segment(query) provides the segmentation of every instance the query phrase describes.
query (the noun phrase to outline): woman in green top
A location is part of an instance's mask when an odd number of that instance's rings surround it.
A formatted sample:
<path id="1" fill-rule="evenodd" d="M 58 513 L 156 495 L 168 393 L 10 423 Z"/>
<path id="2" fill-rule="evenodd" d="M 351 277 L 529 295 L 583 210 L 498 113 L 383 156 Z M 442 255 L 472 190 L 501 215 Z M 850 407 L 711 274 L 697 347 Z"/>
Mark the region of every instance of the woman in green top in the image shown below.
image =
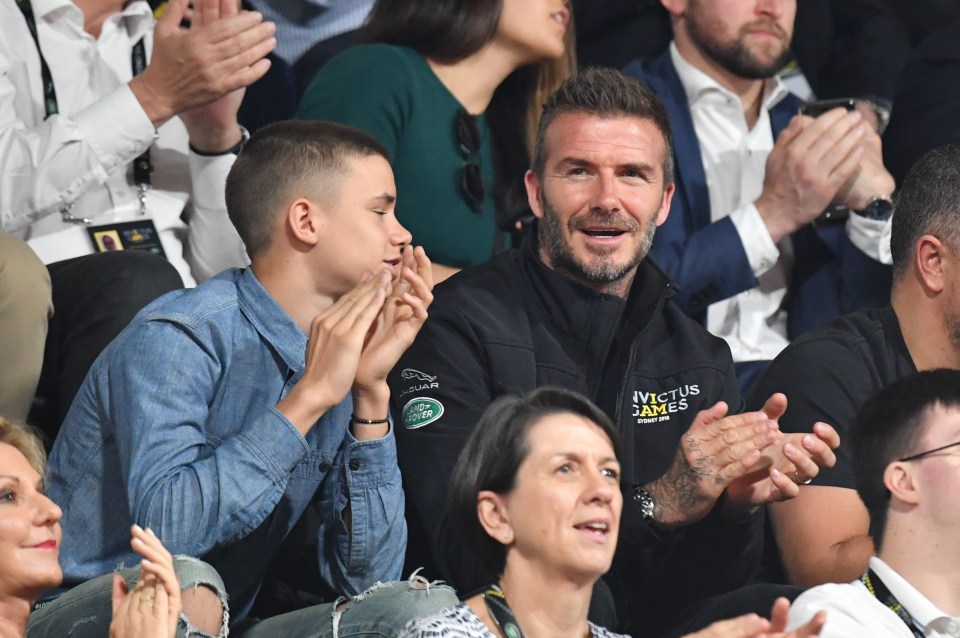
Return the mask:
<path id="1" fill-rule="evenodd" d="M 365 44 L 346 50 L 322 68 L 304 95 L 297 117 L 332 120 L 367 130 L 387 148 L 394 169 L 398 194 L 397 216 L 432 258 L 436 282 L 460 269 L 483 262 L 506 246 L 509 231 L 528 208 L 522 177 L 529 164 L 529 149 L 542 102 L 573 69 L 571 12 L 563 0 L 377 0 L 364 31 Z"/>

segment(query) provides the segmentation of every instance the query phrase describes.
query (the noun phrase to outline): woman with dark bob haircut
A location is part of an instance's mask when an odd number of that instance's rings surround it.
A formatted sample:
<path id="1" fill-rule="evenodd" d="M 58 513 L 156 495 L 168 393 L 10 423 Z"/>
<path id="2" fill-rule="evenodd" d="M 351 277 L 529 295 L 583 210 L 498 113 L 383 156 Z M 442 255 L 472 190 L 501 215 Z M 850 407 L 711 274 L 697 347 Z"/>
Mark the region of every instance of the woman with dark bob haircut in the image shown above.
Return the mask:
<path id="1" fill-rule="evenodd" d="M 397 182 L 397 216 L 431 258 L 437 283 L 461 268 L 481 263 L 508 246 L 509 232 L 528 209 L 523 179 L 543 102 L 574 69 L 572 16 L 566 0 L 377 0 L 360 38 L 366 43 L 346 50 L 322 67 L 303 96 L 297 116 L 304 119 L 325 119 L 351 125 L 373 134 L 387 149 Z"/>
<path id="2" fill-rule="evenodd" d="M 489 405 L 460 455 L 452 477 L 449 496 L 449 515 L 461 539 L 500 574 L 498 581 L 457 606 L 407 624 L 399 638 L 523 638 L 618 638 L 623 636 L 588 622 L 587 615 L 594 584 L 610 567 L 616 545 L 623 499 L 620 487 L 620 464 L 616 430 L 607 415 L 578 393 L 546 386 L 523 397 L 505 396 Z M 714 624 L 687 638 L 805 638 L 818 635 L 824 621 L 823 612 L 794 632 L 784 633 L 789 605 L 783 597 L 774 604 L 772 622 L 752 614 Z"/>

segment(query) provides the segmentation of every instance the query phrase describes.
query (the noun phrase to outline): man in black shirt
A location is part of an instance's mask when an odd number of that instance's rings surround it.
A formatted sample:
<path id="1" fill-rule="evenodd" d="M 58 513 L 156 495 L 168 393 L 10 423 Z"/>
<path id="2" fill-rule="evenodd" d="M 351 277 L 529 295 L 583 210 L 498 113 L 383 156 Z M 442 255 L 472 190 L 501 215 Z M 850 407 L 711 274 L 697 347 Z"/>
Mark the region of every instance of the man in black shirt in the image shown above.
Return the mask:
<path id="1" fill-rule="evenodd" d="M 887 384 L 917 371 L 938 368 L 960 369 L 960 202 L 960 145 L 947 145 L 930 152 L 912 168 L 898 197 L 892 224 L 891 248 L 894 266 L 894 281 L 891 304 L 888 308 L 864 310 L 840 318 L 796 341 L 777 357 L 758 384 L 748 405 L 758 405 L 772 392 L 785 392 L 791 401 L 779 424 L 784 431 L 807 432 L 811 423 L 820 420 L 833 424 L 843 436 L 863 402 Z M 769 506 L 770 517 L 788 581 L 806 587 L 826 582 L 848 582 L 862 574 L 874 549 L 868 533 L 868 515 L 854 488 L 848 445 L 840 445 L 836 466 L 824 470 L 810 485 L 801 487 L 798 498 Z"/>
<path id="2" fill-rule="evenodd" d="M 666 219 L 674 189 L 670 127 L 663 105 L 646 89 L 610 69 L 590 69 L 567 81 L 546 104 L 526 184 L 530 204 L 539 222 L 523 246 L 461 273 L 436 288 L 432 316 L 390 377 L 398 450 L 408 507 L 409 562 L 430 565 L 464 595 L 498 577 L 455 538 L 446 514 L 447 483 L 457 458 L 485 407 L 496 397 L 550 384 L 582 392 L 606 411 L 620 428 L 622 485 L 625 498 L 617 554 L 609 578 L 623 627 L 653 637 L 694 602 L 745 584 L 758 561 L 762 528 L 758 505 L 797 494 L 798 484 L 832 463 L 837 434 L 824 424 L 805 443 L 781 436 L 775 422 L 785 403 L 782 394 L 771 398 L 760 411 L 744 415 L 729 348 L 670 302 L 676 286 L 646 257 L 656 227 Z"/>

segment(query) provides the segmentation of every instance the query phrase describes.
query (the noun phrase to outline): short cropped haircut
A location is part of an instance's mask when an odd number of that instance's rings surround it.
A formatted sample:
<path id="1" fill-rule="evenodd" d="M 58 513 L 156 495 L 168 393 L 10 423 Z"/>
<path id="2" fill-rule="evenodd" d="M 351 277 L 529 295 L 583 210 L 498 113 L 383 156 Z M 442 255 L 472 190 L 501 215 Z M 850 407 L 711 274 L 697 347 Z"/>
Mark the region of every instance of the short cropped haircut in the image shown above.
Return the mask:
<path id="1" fill-rule="evenodd" d="M 878 550 L 882 546 L 891 496 L 884 483 L 884 474 L 888 465 L 897 460 L 922 451 L 916 448 L 931 411 L 937 408 L 960 409 L 960 370 L 939 369 L 920 373 L 898 380 L 881 390 L 862 406 L 853 424 L 845 444 L 851 451 L 851 461 L 856 489 L 868 511 L 870 520 L 869 530 Z"/>
<path id="2" fill-rule="evenodd" d="M 257 131 L 243 147 L 229 173 L 226 182 L 226 200 L 228 215 L 239 234 L 251 259 L 270 245 L 276 225 L 276 217 L 297 189 L 304 189 L 304 196 L 323 196 L 327 202 L 336 202 L 339 196 L 339 179 L 345 175 L 351 159 L 378 155 L 388 160 L 388 154 L 381 144 L 369 134 L 351 127 L 331 122 L 289 120 L 271 124 Z"/>
<path id="3" fill-rule="evenodd" d="M 10 421 L 0 416 L 0 443 L 6 443 L 20 451 L 34 470 L 43 477 L 44 475 L 46 460 L 46 452 L 41 439 L 37 432 L 30 426 Z"/>
<path id="4" fill-rule="evenodd" d="M 461 453 L 451 479 L 448 507 L 451 521 L 462 542 L 498 573 L 502 573 L 506 559 L 506 547 L 487 534 L 478 517 L 477 506 L 479 493 L 486 490 L 505 495 L 513 490 L 519 468 L 529 453 L 527 434 L 532 426 L 546 416 L 567 413 L 579 416 L 597 425 L 609 439 L 618 459 L 620 455 L 616 430 L 610 418 L 601 410 L 580 394 L 560 388 L 542 387 L 523 397 L 507 396 L 499 398 L 488 406 Z"/>
<path id="5" fill-rule="evenodd" d="M 606 68 L 586 68 L 564 82 L 560 87 L 545 103 L 534 143 L 532 170 L 542 182 L 545 171 L 548 151 L 545 147 L 546 132 L 550 124 L 561 115 L 575 113 L 603 118 L 634 117 L 651 121 L 663 135 L 665 146 L 665 154 L 663 162 L 664 185 L 672 184 L 674 180 L 674 161 L 672 133 L 669 117 L 661 100 L 651 91 L 636 81 L 615 70 Z"/>
<path id="6" fill-rule="evenodd" d="M 928 152 L 910 169 L 897 196 L 891 231 L 891 249 L 895 279 L 899 280 L 907 273 L 913 260 L 917 242 L 923 235 L 932 235 L 955 250 L 960 244 L 960 161 L 960 144 L 948 144 Z"/>

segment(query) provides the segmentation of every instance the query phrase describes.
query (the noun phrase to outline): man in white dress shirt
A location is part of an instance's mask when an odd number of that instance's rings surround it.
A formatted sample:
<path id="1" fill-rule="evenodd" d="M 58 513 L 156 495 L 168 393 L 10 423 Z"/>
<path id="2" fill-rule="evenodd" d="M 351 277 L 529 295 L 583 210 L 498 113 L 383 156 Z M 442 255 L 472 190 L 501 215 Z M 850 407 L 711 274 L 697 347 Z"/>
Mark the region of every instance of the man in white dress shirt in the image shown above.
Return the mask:
<path id="1" fill-rule="evenodd" d="M 43 362 L 39 393 L 48 407 L 38 424 L 53 436 L 90 364 L 99 352 L 144 304 L 176 287 L 193 285 L 228 267 L 247 265 L 247 255 L 227 216 L 223 196 L 225 177 L 245 136 L 235 117 L 245 88 L 270 68 L 264 57 L 275 45 L 273 25 L 254 12 L 240 12 L 238 0 L 213 0 L 172 0 L 158 22 L 145 0 L 0 0 L 0 232 L 0 354 L 7 367 L 0 385 L 0 411 L 15 419 L 25 419 Z M 190 28 L 180 27 L 184 16 L 191 20 Z"/>
<path id="2" fill-rule="evenodd" d="M 745 394 L 758 373 L 796 336 L 836 316 L 870 305 L 884 305 L 889 295 L 890 269 L 880 263 L 880 239 L 886 216 L 890 215 L 894 181 L 882 164 L 880 138 L 857 111 L 832 110 L 816 118 L 796 116 L 801 103 L 776 76 L 788 57 L 797 0 L 660 0 L 670 14 L 674 38 L 667 52 L 647 64 L 632 62 L 623 72 L 649 86 L 664 102 L 671 119 L 677 163 L 676 190 L 668 219 L 659 227 L 649 255 L 677 282 L 680 291 L 673 301 L 729 344 Z M 842 226 L 834 215 L 825 229 L 823 219 L 811 225 L 834 202 L 854 212 Z"/>
<path id="3" fill-rule="evenodd" d="M 800 626 L 819 610 L 827 610 L 827 622 L 820 636 L 829 638 L 869 636 L 873 638 L 960 637 L 960 511 L 956 506 L 960 491 L 960 371 L 943 369 L 918 373 L 893 383 L 872 398 L 860 411 L 847 442 L 853 450 L 852 464 L 857 491 L 870 514 L 870 530 L 877 552 L 862 579 L 846 584 L 826 584 L 810 589 L 796 600 L 790 611 L 790 626 Z"/>

